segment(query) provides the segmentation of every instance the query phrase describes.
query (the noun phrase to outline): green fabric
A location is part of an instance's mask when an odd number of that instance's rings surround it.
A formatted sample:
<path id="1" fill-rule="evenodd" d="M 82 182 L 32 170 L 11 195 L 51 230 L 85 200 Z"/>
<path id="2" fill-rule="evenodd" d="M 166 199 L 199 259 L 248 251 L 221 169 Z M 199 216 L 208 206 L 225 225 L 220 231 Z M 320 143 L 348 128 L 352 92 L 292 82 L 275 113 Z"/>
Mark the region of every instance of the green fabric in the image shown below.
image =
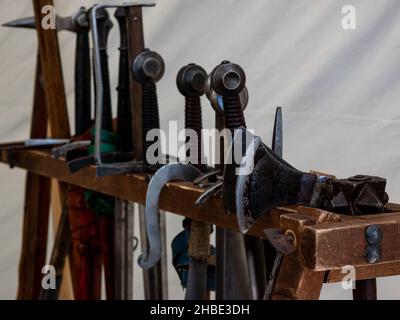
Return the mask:
<path id="1" fill-rule="evenodd" d="M 100 149 L 102 153 L 107 153 L 116 151 L 116 138 L 114 133 L 108 131 L 103 129 L 101 133 L 101 140 Z M 91 156 L 92 155 L 94 154 L 94 148 L 95 150 L 94 144 L 93 144 L 88 147 L 88 152 Z M 90 132 L 92 139 L 92 141 L 94 141 L 95 133 L 95 129 L 93 126 Z"/>
<path id="2" fill-rule="evenodd" d="M 93 211 L 98 215 L 114 215 L 114 197 L 100 193 L 90 190 L 86 190 L 84 195 L 86 204 L 89 209 Z M 116 151 L 116 147 L 115 134 L 106 130 L 102 130 L 101 135 L 101 145 L 100 149 L 102 153 L 107 153 Z M 93 144 L 88 147 L 88 153 L 93 156 L 95 147 Z M 92 127 L 91 132 L 92 141 L 94 141 L 95 131 L 94 127 Z"/>

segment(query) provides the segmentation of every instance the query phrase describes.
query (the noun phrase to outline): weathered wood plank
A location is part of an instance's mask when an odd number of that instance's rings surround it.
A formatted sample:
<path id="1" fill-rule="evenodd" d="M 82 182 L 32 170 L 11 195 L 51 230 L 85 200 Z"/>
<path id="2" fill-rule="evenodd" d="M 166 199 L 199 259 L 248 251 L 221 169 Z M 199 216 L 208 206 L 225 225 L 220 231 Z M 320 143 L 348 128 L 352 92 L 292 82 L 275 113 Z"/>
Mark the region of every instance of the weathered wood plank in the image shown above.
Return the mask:
<path id="1" fill-rule="evenodd" d="M 374 265 L 369 265 L 356 267 L 356 280 L 372 279 L 372 278 L 392 276 L 399 275 L 400 273 L 400 262 L 391 262 L 387 263 L 383 263 Z M 341 282 L 346 274 L 342 273 L 340 269 L 330 271 L 327 277 L 326 282 L 330 283 Z"/>
<path id="2" fill-rule="evenodd" d="M 45 96 L 49 123 L 52 137 L 55 138 L 70 138 L 70 128 L 68 118 L 67 106 L 65 92 L 62 70 L 57 30 L 53 29 L 43 29 L 41 21 L 46 14 L 42 14 L 42 7 L 49 5 L 54 6 L 53 0 L 33 0 L 33 4 L 36 21 L 38 41 L 39 53 L 42 69 L 42 75 L 43 85 L 45 89 Z"/>
<path id="3" fill-rule="evenodd" d="M 367 243 L 365 237 L 365 229 L 372 224 L 379 224 L 383 233 L 383 239 L 381 244 L 382 252 L 382 259 L 380 263 L 392 262 L 400 260 L 400 243 L 398 240 L 400 236 L 400 212 L 379 215 L 365 216 L 337 223 L 330 223 L 313 226 L 306 226 L 301 229 L 301 261 L 303 265 L 310 269 L 318 271 L 338 269 L 345 265 L 364 266 L 369 265 L 364 256 Z"/>
<path id="4" fill-rule="evenodd" d="M 319 299 L 320 294 L 325 278 L 326 272 L 315 272 L 308 270 L 299 263 L 298 254 L 295 253 L 284 257 L 281 265 L 279 269 L 279 273 L 277 279 L 272 295 L 273 300 L 289 299 L 294 300 L 315 300 Z M 302 227 L 313 225 L 337 219 L 337 217 L 324 211 L 299 207 L 298 210 L 299 213 L 293 213 L 281 215 L 280 220 L 280 228 L 285 232 L 291 231 L 296 237 L 294 243 L 298 248 L 301 243 L 297 243 L 302 240 L 299 233 Z"/>
<path id="5" fill-rule="evenodd" d="M 30 299 L 38 299 L 41 287 L 41 269 L 45 264 L 47 245 L 48 221 L 48 216 L 50 204 L 50 179 L 32 172 L 28 172 L 26 177 L 22 237 L 22 244 L 19 265 L 17 299 L 21 300 Z M 37 61 L 34 94 L 33 111 L 31 118 L 31 124 L 30 137 L 35 138 L 42 138 L 46 136 L 47 130 L 47 113 L 44 92 L 40 79 L 41 71 L 41 65 L 39 57 Z"/>
<path id="6" fill-rule="evenodd" d="M 48 151 L 40 150 L 16 150 L 13 161 L 16 166 L 46 177 L 51 177 L 70 184 L 79 186 L 113 196 L 128 201 L 144 204 L 148 183 L 148 177 L 144 174 L 132 174 L 95 178 L 95 167 L 85 168 L 74 174 L 70 174 L 65 161 L 52 158 Z M 200 220 L 205 222 L 233 230 L 238 230 L 237 220 L 235 215 L 226 215 L 223 206 L 222 199 L 218 198 L 212 198 L 203 207 L 197 207 L 193 205 L 203 190 L 190 183 L 184 182 L 172 182 L 167 185 L 161 195 L 160 200 L 160 209 L 171 212 L 194 219 Z M 263 229 L 279 226 L 279 216 L 283 213 L 291 213 L 295 212 L 294 208 L 281 207 L 283 208 L 278 208 L 259 220 L 249 233 L 256 236 L 263 237 Z M 0 162 L 9 163 L 7 152 L 0 152 Z"/>
<path id="7" fill-rule="evenodd" d="M 136 160 L 144 160 L 143 132 L 142 103 L 143 95 L 142 84 L 135 80 L 132 72 L 129 72 L 130 78 L 130 92 L 132 93 L 130 96 L 131 101 L 132 123 L 132 132 L 134 139 L 134 152 Z M 144 48 L 144 36 L 143 31 L 142 10 L 142 6 L 136 6 L 127 9 L 128 13 L 127 18 L 127 27 L 130 32 L 128 32 L 128 53 L 130 64 L 131 65 L 136 57 Z"/>

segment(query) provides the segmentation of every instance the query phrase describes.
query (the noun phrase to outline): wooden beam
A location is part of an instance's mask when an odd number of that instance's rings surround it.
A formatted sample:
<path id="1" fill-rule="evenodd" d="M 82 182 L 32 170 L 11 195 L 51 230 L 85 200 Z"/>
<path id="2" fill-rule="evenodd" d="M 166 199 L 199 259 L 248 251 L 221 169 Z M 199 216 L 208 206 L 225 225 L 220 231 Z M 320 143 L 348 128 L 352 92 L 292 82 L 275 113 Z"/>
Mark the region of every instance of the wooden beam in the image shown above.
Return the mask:
<path id="1" fill-rule="evenodd" d="M 382 255 L 382 259 L 377 265 L 389 262 L 400 261 L 400 243 L 398 240 L 400 236 L 400 212 L 376 215 L 366 216 L 362 216 L 349 220 L 338 223 L 329 223 L 313 226 L 304 226 L 301 231 L 300 259 L 303 265 L 310 269 L 317 271 L 339 269 L 343 266 L 347 265 L 362 266 L 370 266 L 365 258 L 365 249 L 367 245 L 365 235 L 365 231 L 368 226 L 375 224 L 379 225 L 383 233 L 383 239 L 381 243 Z"/>
<path id="2" fill-rule="evenodd" d="M 388 263 L 384 263 L 373 265 L 362 266 L 356 267 L 356 280 L 362 280 L 383 277 L 391 276 L 400 275 L 400 262 L 390 262 Z M 338 270 L 333 270 L 329 272 L 327 277 L 326 282 L 329 283 L 341 282 L 346 274 L 342 273 L 340 269 L 336 269 Z"/>
<path id="3" fill-rule="evenodd" d="M 274 300 L 290 299 L 291 300 L 315 300 L 319 299 L 320 294 L 325 278 L 325 272 L 314 272 L 305 268 L 300 263 L 297 255 L 295 253 L 288 256 L 284 256 L 271 297 Z M 293 232 L 296 238 L 295 245 L 300 240 L 298 232 L 302 227 L 322 223 L 329 220 L 336 219 L 333 215 L 317 209 L 311 209 L 299 207 L 300 213 L 292 214 L 285 214 L 280 216 L 280 228 L 285 232 L 289 231 Z"/>
<path id="4" fill-rule="evenodd" d="M 12 164 L 16 166 L 46 177 L 51 177 L 67 183 L 113 196 L 125 200 L 137 203 L 144 204 L 145 200 L 148 183 L 148 177 L 144 174 L 132 174 L 95 178 L 95 167 L 87 167 L 74 174 L 70 173 L 65 161 L 52 158 L 48 151 L 32 150 L 16 150 L 13 156 Z M 212 198 L 203 207 L 197 207 L 193 204 L 201 194 L 203 190 L 195 186 L 191 183 L 183 182 L 171 182 L 165 187 L 160 198 L 160 209 L 166 211 L 171 212 L 194 219 L 233 230 L 239 230 L 235 215 L 226 215 L 223 206 L 222 198 Z M 261 237 L 265 236 L 262 229 L 276 227 L 279 223 L 279 216 L 284 213 L 292 213 L 296 211 L 292 208 L 288 207 L 274 209 L 269 215 L 262 217 L 250 231 L 249 234 Z M 0 161 L 6 163 L 10 161 L 7 152 L 1 150 L 0 155 Z M 182 201 L 175 201 L 178 197 Z"/>

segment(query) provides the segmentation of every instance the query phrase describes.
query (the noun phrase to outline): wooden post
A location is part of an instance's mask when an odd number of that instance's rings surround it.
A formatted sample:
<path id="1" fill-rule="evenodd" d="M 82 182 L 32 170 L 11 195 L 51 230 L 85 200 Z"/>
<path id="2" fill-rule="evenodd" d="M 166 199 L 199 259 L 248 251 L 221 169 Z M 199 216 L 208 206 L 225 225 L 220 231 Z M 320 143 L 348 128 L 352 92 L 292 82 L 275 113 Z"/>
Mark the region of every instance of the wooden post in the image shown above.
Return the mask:
<path id="1" fill-rule="evenodd" d="M 129 72 L 130 76 L 130 96 L 131 102 L 132 124 L 132 132 L 134 144 L 134 149 L 135 159 L 139 161 L 144 160 L 143 137 L 142 108 L 142 101 L 143 95 L 142 84 L 135 80 L 132 72 Z M 130 66 L 132 64 L 135 58 L 144 48 L 144 41 L 142 17 L 142 6 L 133 6 L 135 7 L 128 8 L 127 23 L 128 36 L 128 53 Z"/>
<path id="2" fill-rule="evenodd" d="M 25 192 L 22 245 L 19 267 L 19 279 L 17 295 L 17 299 L 35 299 L 39 297 L 41 286 L 41 272 L 42 268 L 45 264 L 47 244 L 48 222 L 48 217 L 50 202 L 50 179 L 30 172 L 26 176 Z M 47 114 L 44 90 L 41 84 L 41 63 L 38 56 L 35 81 L 33 110 L 31 122 L 31 127 L 30 138 L 41 138 L 46 137 L 47 129 Z"/>
<path id="3" fill-rule="evenodd" d="M 33 4 L 37 29 L 39 54 L 35 85 L 35 93 L 31 129 L 31 138 L 45 138 L 47 133 L 47 120 L 50 127 L 52 138 L 70 138 L 70 133 L 65 94 L 57 34 L 56 29 L 43 29 L 41 24 L 42 18 L 42 7 L 46 5 L 54 5 L 52 0 L 33 0 Z M 41 271 L 46 262 L 46 255 L 50 197 L 50 179 L 30 173 L 28 173 L 26 181 L 22 247 L 19 268 L 19 283 L 17 299 L 38 299 L 40 292 L 42 275 Z"/>

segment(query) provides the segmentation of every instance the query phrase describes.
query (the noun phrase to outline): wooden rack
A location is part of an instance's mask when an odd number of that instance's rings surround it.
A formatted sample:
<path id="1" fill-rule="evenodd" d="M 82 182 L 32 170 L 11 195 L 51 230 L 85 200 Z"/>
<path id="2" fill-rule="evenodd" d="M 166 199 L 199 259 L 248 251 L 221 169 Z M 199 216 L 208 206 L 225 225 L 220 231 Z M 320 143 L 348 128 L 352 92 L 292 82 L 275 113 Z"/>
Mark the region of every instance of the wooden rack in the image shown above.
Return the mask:
<path id="1" fill-rule="evenodd" d="M 352 265 L 356 267 L 356 276 L 359 280 L 400 274 L 400 205 L 390 204 L 386 208 L 388 213 L 373 216 L 351 217 L 303 207 L 285 207 L 275 209 L 260 219 L 248 234 L 264 238 L 264 228 L 280 228 L 284 231 L 290 229 L 296 234 L 296 254 L 284 258 L 273 294 L 273 299 L 318 299 L 323 282 L 338 282 L 342 280 L 341 266 Z M 148 181 L 146 174 L 129 174 L 99 178 L 95 178 L 95 167 L 88 167 L 74 174 L 70 173 L 65 161 L 52 158 L 48 150 L 15 150 L 11 152 L 4 150 L 0 152 L 0 161 L 11 166 L 27 170 L 22 247 L 20 265 L 18 299 L 37 299 L 40 290 L 41 268 L 45 264 L 50 198 L 50 179 L 54 179 L 60 183 L 55 198 L 59 208 L 64 197 L 67 184 L 76 185 L 144 205 Z M 31 138 L 69 138 L 70 134 L 57 35 L 55 30 L 38 27 L 39 49 L 31 132 Z M 212 198 L 202 207 L 194 206 L 195 201 L 203 190 L 190 183 L 176 182 L 167 185 L 161 195 L 160 209 L 221 227 L 239 231 L 235 215 L 225 215 L 221 198 Z M 364 255 L 366 243 L 365 236 L 365 228 L 372 224 L 379 224 L 384 234 L 382 245 L 382 260 L 375 264 L 367 264 Z M 45 5 L 53 5 L 53 0 L 33 0 L 35 14 L 38 22 L 42 20 L 41 8 Z"/>

